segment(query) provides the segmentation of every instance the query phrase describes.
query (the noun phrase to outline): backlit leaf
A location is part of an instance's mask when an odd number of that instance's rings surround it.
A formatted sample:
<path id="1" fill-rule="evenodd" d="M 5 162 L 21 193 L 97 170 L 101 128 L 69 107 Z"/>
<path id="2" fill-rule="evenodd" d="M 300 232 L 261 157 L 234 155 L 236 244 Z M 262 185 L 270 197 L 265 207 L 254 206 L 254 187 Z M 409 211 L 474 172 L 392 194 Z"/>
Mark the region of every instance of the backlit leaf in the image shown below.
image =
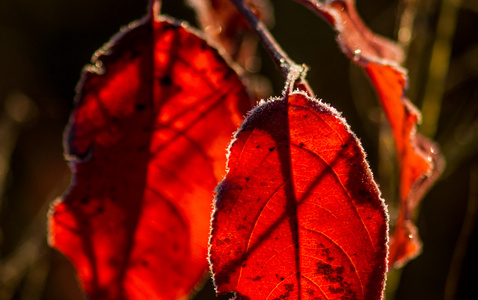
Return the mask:
<path id="1" fill-rule="evenodd" d="M 360 143 L 345 122 L 333 108 L 300 92 L 295 92 L 284 98 L 267 102 L 254 109 L 235 136 L 230 148 L 227 175 L 218 187 L 212 224 L 210 247 L 210 258 L 215 283 L 220 294 L 236 290 L 240 299 L 381 299 L 387 267 L 387 220 L 386 209 L 375 184 Z"/>
<path id="2" fill-rule="evenodd" d="M 191 7 L 195 9 L 200 27 L 208 38 L 216 43 L 228 54 L 231 59 L 241 67 L 241 75 L 246 84 L 248 90 L 253 96 L 254 100 L 258 100 L 266 98 L 270 96 L 272 92 L 270 80 L 264 76 L 257 74 L 261 65 L 261 60 L 257 53 L 257 49 L 258 39 L 255 32 L 247 22 L 231 0 L 188 0 Z M 256 16 L 265 24 L 270 26 L 273 22 L 273 11 L 269 0 L 246 0 L 245 2 L 253 11 Z"/>
<path id="3" fill-rule="evenodd" d="M 370 62 L 365 68 L 373 83 L 382 102 L 383 108 L 388 119 L 394 136 L 400 170 L 400 211 L 391 240 L 389 260 L 391 265 L 400 266 L 421 252 L 421 242 L 418 236 L 417 230 L 412 220 L 414 211 L 424 194 L 437 178 L 443 169 L 443 160 L 440 155 L 437 146 L 421 135 L 416 133 L 416 126 L 420 119 L 420 113 L 403 95 L 406 83 L 406 77 L 397 67 Z"/>
<path id="4" fill-rule="evenodd" d="M 212 191 L 224 174 L 225 150 L 232 134 L 240 122 L 250 101 L 239 78 L 215 50 L 202 39 L 178 22 L 151 15 L 130 25 L 94 54 L 91 65 L 85 69 L 66 137 L 67 155 L 74 173 L 74 180 L 69 192 L 55 203 L 50 213 L 50 244 L 68 257 L 76 268 L 82 285 L 91 299 L 183 299 L 204 276 L 207 270 L 207 247 L 212 196 Z"/>
<path id="5" fill-rule="evenodd" d="M 393 42 L 372 32 L 362 21 L 356 9 L 354 0 L 332 0 L 328 1 L 312 0 L 295 0 L 302 3 L 316 13 L 324 18 L 337 32 L 337 41 L 343 52 L 358 63 L 365 55 L 365 63 L 372 57 L 389 60 L 400 63 L 403 59 L 403 54 L 401 49 Z"/>
<path id="6" fill-rule="evenodd" d="M 404 57 L 401 49 L 394 43 L 373 33 L 361 20 L 355 8 L 355 0 L 339 0 L 323 3 L 316 0 L 296 0 L 305 4 L 328 21 L 338 33 L 337 40 L 343 52 L 353 61 L 361 66 L 367 72 L 377 92 L 393 133 L 400 170 L 400 211 L 391 241 L 389 261 L 390 265 L 400 266 L 421 252 L 421 243 L 413 221 L 414 211 L 424 194 L 432 185 L 441 173 L 443 169 L 444 161 L 439 153 L 438 146 L 416 132 L 416 127 L 421 117 L 420 113 L 406 97 L 405 93 L 407 82 L 406 71 L 399 66 Z"/>
<path id="7" fill-rule="evenodd" d="M 207 36 L 222 46 L 229 55 L 240 65 L 245 68 L 252 63 L 249 61 L 256 56 L 256 49 L 257 39 L 253 31 L 240 13 L 235 7 L 230 0 L 189 0 L 190 5 L 196 10 L 199 23 Z M 268 0 L 246 0 L 247 5 L 253 8 L 254 13 L 264 22 L 267 24 L 273 23 L 272 9 Z"/>

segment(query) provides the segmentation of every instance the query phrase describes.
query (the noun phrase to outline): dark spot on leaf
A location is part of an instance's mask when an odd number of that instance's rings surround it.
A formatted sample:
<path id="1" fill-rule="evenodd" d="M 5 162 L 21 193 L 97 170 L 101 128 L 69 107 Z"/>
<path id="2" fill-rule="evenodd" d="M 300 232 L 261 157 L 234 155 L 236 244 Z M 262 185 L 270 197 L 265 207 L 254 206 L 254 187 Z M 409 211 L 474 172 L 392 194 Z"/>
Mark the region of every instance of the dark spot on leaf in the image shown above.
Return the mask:
<path id="1" fill-rule="evenodd" d="M 340 275 L 341 273 L 342 275 L 344 271 L 344 267 L 341 266 L 336 268 L 336 273 Z"/>
<path id="2" fill-rule="evenodd" d="M 275 147 L 271 147 L 270 149 L 269 147 L 269 151 L 271 151 L 271 152 L 275 150 Z"/>
<path id="3" fill-rule="evenodd" d="M 252 278 L 252 281 L 258 281 L 263 277 L 259 276 L 255 276 L 257 277 Z"/>
<path id="4" fill-rule="evenodd" d="M 340 287 L 339 288 L 335 288 L 331 286 L 329 286 L 329 289 L 331 293 L 336 294 L 344 293 L 344 289 Z"/>
<path id="5" fill-rule="evenodd" d="M 348 144 L 342 144 L 341 147 L 344 148 L 348 146 Z"/>
<path id="6" fill-rule="evenodd" d="M 368 198 L 370 196 L 370 192 L 368 190 L 362 189 L 359 191 L 359 195 L 364 198 Z"/>
<path id="7" fill-rule="evenodd" d="M 317 268 L 316 272 L 317 274 L 326 275 L 330 275 L 333 271 L 333 269 L 331 265 L 330 264 L 326 264 L 321 262 L 317 262 Z"/>
<path id="8" fill-rule="evenodd" d="M 172 83 L 172 78 L 168 75 L 164 76 L 160 79 L 160 84 L 163 86 L 170 86 Z"/>
<path id="9" fill-rule="evenodd" d="M 258 145 L 257 144 L 256 149 L 259 149 L 260 147 L 260 145 Z"/>
<path id="10" fill-rule="evenodd" d="M 135 106 L 135 110 L 138 111 L 144 111 L 146 109 L 146 105 L 144 104 L 136 104 Z"/>
<path id="11" fill-rule="evenodd" d="M 232 72 L 229 71 L 227 72 L 223 75 L 223 79 L 226 80 L 232 75 Z"/>

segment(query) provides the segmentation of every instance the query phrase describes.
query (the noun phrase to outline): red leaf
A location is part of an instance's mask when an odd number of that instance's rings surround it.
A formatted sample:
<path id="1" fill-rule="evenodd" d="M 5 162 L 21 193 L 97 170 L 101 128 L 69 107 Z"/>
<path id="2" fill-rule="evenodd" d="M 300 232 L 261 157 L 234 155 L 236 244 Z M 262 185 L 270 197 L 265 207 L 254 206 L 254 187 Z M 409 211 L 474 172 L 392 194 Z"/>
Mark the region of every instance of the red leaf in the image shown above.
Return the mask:
<path id="1" fill-rule="evenodd" d="M 398 267 L 421 252 L 421 243 L 415 226 L 412 221 L 413 213 L 423 195 L 438 177 L 443 168 L 443 160 L 439 154 L 437 146 L 422 136 L 416 133 L 416 126 L 420 119 L 420 113 L 405 97 L 403 91 L 406 85 L 406 77 L 397 66 L 369 62 L 365 68 L 375 86 L 382 103 L 383 108 L 390 124 L 395 141 L 400 171 L 400 211 L 390 243 L 389 264 Z"/>
<path id="2" fill-rule="evenodd" d="M 258 39 L 255 32 L 232 2 L 231 0 L 188 0 L 189 4 L 196 11 L 198 23 L 203 31 L 207 38 L 219 45 L 230 58 L 242 68 L 241 76 L 246 83 L 248 90 L 255 100 L 259 101 L 270 96 L 271 92 L 271 84 L 267 78 L 257 73 L 261 64 L 259 56 L 257 54 L 257 47 Z M 264 24 L 271 25 L 273 22 L 273 11 L 269 0 L 245 0 L 245 3 Z"/>
<path id="3" fill-rule="evenodd" d="M 71 160 L 74 176 L 72 187 L 62 200 L 56 202 L 50 213 L 50 244 L 70 258 L 77 269 L 81 283 L 91 299 L 176 299 L 185 297 L 207 272 L 207 249 L 212 191 L 224 174 L 225 158 L 224 151 L 232 133 L 240 122 L 250 100 L 239 78 L 215 50 L 203 40 L 178 23 L 150 16 L 130 25 L 95 54 L 91 65 L 85 68 L 66 138 L 67 156 Z"/>
<path id="4" fill-rule="evenodd" d="M 403 59 L 403 55 L 402 51 L 395 43 L 372 32 L 363 22 L 357 12 L 354 0 L 334 0 L 323 2 L 316 0 L 295 0 L 301 2 L 313 11 L 324 18 L 337 32 L 337 41 L 343 52 L 356 62 L 361 62 L 366 63 L 373 57 L 383 60 L 384 59 L 400 63 Z"/>
<path id="5" fill-rule="evenodd" d="M 346 123 L 333 108 L 300 92 L 296 92 L 283 99 L 268 102 L 255 109 L 243 124 L 230 147 L 228 166 L 229 170 L 223 182 L 218 187 L 213 217 L 210 247 L 210 259 L 215 282 L 219 293 L 237 291 L 241 299 L 308 299 L 316 298 L 381 299 L 386 271 L 387 237 L 387 219 L 386 210 L 365 158 L 361 145 Z"/>
<path id="6" fill-rule="evenodd" d="M 416 133 L 416 126 L 421 117 L 420 113 L 406 97 L 404 92 L 407 84 L 406 71 L 399 66 L 403 58 L 403 54 L 400 48 L 394 43 L 373 33 L 362 21 L 356 11 L 354 0 L 333 1 L 323 4 L 313 0 L 296 0 L 304 3 L 327 20 L 338 33 L 337 40 L 343 51 L 350 58 L 366 70 L 380 98 L 381 103 L 391 127 L 394 137 L 400 169 L 400 211 L 391 242 L 389 260 L 390 265 L 400 266 L 410 259 L 418 255 L 421 250 L 421 243 L 412 220 L 414 210 L 425 193 L 437 179 L 443 169 L 444 160 L 439 153 L 438 147 L 424 137 Z"/>
<path id="7" fill-rule="evenodd" d="M 256 47 L 257 41 L 255 35 L 243 17 L 230 0 L 189 0 L 190 5 L 196 10 L 199 23 L 207 36 L 222 46 L 225 50 L 232 58 L 236 62 L 243 67 L 247 67 L 248 61 L 256 56 Z M 267 24 L 273 23 L 272 9 L 268 0 L 246 0 L 247 5 L 253 8 L 254 12 L 261 20 Z"/>

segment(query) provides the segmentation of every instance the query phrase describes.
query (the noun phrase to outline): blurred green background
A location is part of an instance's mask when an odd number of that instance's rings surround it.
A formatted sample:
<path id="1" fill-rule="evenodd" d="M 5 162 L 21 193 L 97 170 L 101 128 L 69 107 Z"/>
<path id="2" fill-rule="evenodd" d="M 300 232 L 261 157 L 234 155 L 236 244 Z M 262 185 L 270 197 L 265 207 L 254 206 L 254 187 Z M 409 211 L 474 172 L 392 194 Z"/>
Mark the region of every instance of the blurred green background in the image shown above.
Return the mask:
<path id="1" fill-rule="evenodd" d="M 84 299 L 71 266 L 62 255 L 47 246 L 46 215 L 50 202 L 67 190 L 71 173 L 63 157 L 62 135 L 72 107 L 76 84 L 83 66 L 89 62 L 91 55 L 123 26 L 145 14 L 148 1 L 102 0 L 65 1 L 59 0 L 0 0 L 0 300 Z M 424 245 L 422 255 L 391 275 L 387 285 L 387 299 L 478 299 L 478 229 L 477 225 L 478 199 L 478 0 L 387 1 L 371 0 L 358 0 L 357 7 L 363 19 L 374 31 L 393 39 L 399 37 L 408 54 L 406 64 L 410 77 L 408 94 L 417 107 L 427 106 L 423 113 L 427 134 L 438 141 L 447 160 L 447 167 L 443 176 L 423 201 L 417 216 L 417 222 Z M 275 24 L 271 31 L 292 59 L 310 66 L 308 80 L 317 95 L 341 111 L 363 143 L 375 175 L 389 204 L 393 220 L 397 190 L 393 143 L 373 90 L 361 70 L 349 62 L 337 47 L 332 29 L 322 20 L 300 5 L 290 0 L 271 0 L 274 7 Z M 269 79 L 273 95 L 279 95 L 284 81 L 265 52 L 259 47 L 258 54 L 262 59 L 261 74 Z M 163 12 L 196 25 L 193 12 L 179 0 L 163 0 Z M 212 287 L 209 281 L 194 299 L 214 299 Z"/>

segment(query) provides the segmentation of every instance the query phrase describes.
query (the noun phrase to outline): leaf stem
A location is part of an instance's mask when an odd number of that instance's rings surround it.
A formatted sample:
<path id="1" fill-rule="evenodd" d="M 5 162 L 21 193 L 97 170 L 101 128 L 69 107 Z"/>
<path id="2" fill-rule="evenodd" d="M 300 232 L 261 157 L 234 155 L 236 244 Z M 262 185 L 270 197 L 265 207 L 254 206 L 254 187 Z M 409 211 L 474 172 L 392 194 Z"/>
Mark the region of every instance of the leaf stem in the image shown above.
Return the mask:
<path id="1" fill-rule="evenodd" d="M 230 0 L 236 7 L 254 31 L 255 31 L 261 42 L 273 59 L 274 62 L 285 79 L 291 80 L 291 75 L 297 80 L 299 77 L 304 86 L 308 86 L 304 79 L 307 68 L 305 65 L 299 65 L 289 58 L 285 51 L 280 46 L 266 27 L 255 15 L 247 4 L 245 4 L 243 0 Z M 298 75 L 296 72 L 300 70 Z"/>
<path id="2" fill-rule="evenodd" d="M 150 15 L 152 20 L 154 20 L 160 15 L 162 3 L 162 0 L 150 0 L 149 3 L 149 13 Z"/>

